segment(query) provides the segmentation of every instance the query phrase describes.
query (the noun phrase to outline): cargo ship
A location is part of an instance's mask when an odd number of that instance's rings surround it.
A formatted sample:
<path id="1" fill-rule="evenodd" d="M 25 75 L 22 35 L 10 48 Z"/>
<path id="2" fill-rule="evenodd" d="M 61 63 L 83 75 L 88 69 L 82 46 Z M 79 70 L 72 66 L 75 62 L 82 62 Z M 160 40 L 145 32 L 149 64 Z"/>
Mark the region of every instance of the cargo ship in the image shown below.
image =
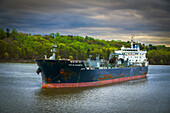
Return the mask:
<path id="1" fill-rule="evenodd" d="M 100 59 L 100 55 L 96 55 L 96 59 L 92 59 L 92 55 L 89 55 L 89 58 L 86 60 L 80 60 L 60 59 L 56 59 L 55 57 L 56 49 L 57 45 L 53 45 L 52 53 L 53 53 L 51 57 L 49 59 L 45 54 L 44 57 L 39 57 L 35 59 L 35 63 L 36 62 L 38 66 L 37 73 L 41 73 L 42 81 L 42 88 L 55 88 L 76 87 L 86 87 L 103 85 L 108 84 L 121 82 L 125 81 L 138 79 L 147 77 L 146 76 L 148 71 L 148 61 L 146 57 L 146 55 L 147 51 L 141 51 L 137 43 L 134 43 L 133 39 L 133 35 L 131 41 L 131 46 L 130 48 L 126 48 L 122 45 L 121 50 L 118 50 L 113 53 L 111 53 L 108 59 Z"/>

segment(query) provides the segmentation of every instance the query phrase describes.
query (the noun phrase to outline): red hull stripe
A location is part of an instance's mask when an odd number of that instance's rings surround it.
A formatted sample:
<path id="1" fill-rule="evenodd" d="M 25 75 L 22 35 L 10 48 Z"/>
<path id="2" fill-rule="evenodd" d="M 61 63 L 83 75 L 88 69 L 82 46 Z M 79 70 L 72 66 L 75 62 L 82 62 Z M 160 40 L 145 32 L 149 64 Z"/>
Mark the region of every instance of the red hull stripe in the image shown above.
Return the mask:
<path id="1" fill-rule="evenodd" d="M 116 83 L 125 81 L 138 79 L 146 77 L 146 75 L 137 75 L 139 76 L 135 76 L 120 78 L 108 80 L 99 81 L 91 82 L 76 83 L 42 83 L 42 88 L 58 88 L 73 87 L 83 87 L 96 86 L 108 84 L 112 83 Z"/>

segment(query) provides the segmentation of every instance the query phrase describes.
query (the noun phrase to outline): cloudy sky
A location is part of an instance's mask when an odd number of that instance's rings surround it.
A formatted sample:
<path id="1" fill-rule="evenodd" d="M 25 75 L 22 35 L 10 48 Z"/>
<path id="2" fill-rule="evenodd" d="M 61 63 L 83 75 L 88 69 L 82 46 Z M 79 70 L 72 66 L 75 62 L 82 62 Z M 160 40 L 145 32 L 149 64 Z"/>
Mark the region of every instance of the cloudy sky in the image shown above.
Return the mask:
<path id="1" fill-rule="evenodd" d="M 96 38 L 108 40 L 123 40 L 125 41 L 130 40 L 131 33 L 135 33 L 135 41 L 147 44 L 159 45 L 162 44 L 170 47 L 170 0 L 0 0 L 0 28 L 6 29 L 7 27 L 11 29 L 16 28 L 20 32 L 36 34 L 48 34 L 54 32 L 58 32 L 64 35 L 71 35 L 90 36 Z"/>

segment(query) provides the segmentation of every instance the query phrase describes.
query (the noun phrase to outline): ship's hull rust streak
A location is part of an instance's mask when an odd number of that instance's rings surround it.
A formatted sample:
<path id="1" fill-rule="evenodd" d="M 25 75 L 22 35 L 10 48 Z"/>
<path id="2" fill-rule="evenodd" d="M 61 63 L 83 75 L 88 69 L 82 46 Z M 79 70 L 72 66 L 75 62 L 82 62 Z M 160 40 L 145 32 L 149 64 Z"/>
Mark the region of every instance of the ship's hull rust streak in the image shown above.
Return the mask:
<path id="1" fill-rule="evenodd" d="M 108 84 L 121 82 L 125 81 L 138 79 L 143 78 L 147 77 L 145 76 L 147 75 L 140 75 L 136 76 L 132 76 L 130 77 L 118 78 L 114 79 L 106 80 L 91 82 L 74 83 L 42 83 L 42 88 L 59 88 L 74 87 L 83 87 L 96 86 Z"/>

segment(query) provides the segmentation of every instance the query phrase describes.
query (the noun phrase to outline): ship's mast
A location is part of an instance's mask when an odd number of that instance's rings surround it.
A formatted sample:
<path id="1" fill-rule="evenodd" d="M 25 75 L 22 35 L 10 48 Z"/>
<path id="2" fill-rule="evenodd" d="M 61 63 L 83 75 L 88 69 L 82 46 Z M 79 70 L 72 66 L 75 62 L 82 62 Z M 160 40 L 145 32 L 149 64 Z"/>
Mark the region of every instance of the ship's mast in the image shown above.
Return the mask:
<path id="1" fill-rule="evenodd" d="M 57 44 L 56 46 L 55 41 L 52 46 L 53 49 L 50 51 L 54 54 L 48 59 L 51 60 L 55 60 L 55 53 L 57 52 L 56 47 L 57 49 Z M 54 35 L 53 33 L 53 36 L 55 39 Z"/>
<path id="2" fill-rule="evenodd" d="M 133 40 L 134 34 L 131 34 L 131 48 L 133 48 Z"/>

